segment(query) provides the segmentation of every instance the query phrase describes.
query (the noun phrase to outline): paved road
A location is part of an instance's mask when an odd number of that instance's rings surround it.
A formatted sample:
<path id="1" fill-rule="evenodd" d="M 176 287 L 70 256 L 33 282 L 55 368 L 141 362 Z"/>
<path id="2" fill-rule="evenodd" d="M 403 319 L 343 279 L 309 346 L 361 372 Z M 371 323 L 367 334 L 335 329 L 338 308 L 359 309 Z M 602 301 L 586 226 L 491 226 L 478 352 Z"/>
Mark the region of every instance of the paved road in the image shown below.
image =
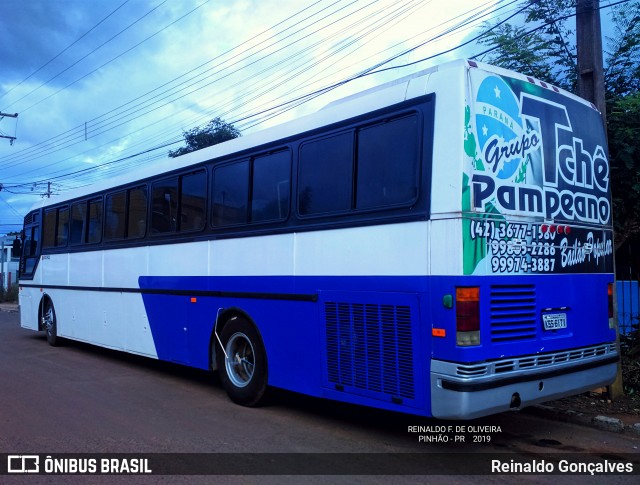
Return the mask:
<path id="1" fill-rule="evenodd" d="M 598 457 L 640 453 L 640 440 L 633 436 L 610 433 L 575 425 L 551 421 L 525 413 L 510 413 L 468 422 L 445 422 L 349 406 L 278 391 L 269 406 L 257 409 L 245 408 L 232 404 L 212 374 L 73 342 L 54 348 L 47 345 L 44 335 L 20 328 L 17 313 L 0 312 L 0 453 L 397 453 L 448 454 L 452 452 L 501 453 L 504 458 L 529 451 L 539 458 L 555 452 L 595 453 Z M 440 439 L 448 435 L 449 443 L 424 442 L 425 439 Z M 463 432 L 448 432 L 457 426 L 468 426 Z M 455 436 L 464 436 L 465 444 L 452 442 Z M 432 431 L 420 431 L 412 426 L 430 426 Z M 453 426 L 442 433 L 435 426 Z"/>

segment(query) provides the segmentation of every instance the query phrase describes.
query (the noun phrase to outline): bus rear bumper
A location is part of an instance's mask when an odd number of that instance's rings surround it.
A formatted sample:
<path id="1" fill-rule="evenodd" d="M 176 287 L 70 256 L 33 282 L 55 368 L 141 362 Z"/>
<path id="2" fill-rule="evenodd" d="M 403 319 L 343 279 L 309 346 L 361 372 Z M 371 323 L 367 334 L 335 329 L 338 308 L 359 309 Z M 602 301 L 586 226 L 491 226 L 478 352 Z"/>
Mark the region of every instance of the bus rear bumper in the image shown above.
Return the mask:
<path id="1" fill-rule="evenodd" d="M 619 357 L 615 343 L 552 354 L 547 354 L 473 364 L 464 364 L 433 360 L 431 371 L 431 412 L 434 417 L 442 419 L 470 419 L 511 410 L 517 410 L 527 406 L 584 392 L 613 382 L 616 377 Z"/>

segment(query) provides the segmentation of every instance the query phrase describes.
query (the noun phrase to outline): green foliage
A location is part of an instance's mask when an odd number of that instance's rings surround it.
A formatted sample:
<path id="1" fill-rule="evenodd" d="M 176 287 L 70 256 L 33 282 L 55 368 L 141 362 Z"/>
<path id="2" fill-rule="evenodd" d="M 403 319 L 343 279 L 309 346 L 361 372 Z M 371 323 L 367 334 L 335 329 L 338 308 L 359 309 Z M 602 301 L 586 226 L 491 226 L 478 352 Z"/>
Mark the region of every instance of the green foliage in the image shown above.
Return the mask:
<path id="1" fill-rule="evenodd" d="M 0 302 L 18 302 L 18 293 L 19 289 L 18 285 L 12 285 L 8 290 L 3 287 L 0 287 Z"/>
<path id="2" fill-rule="evenodd" d="M 638 323 L 636 321 L 636 329 L 629 334 L 620 336 L 622 377 L 624 390 L 625 394 L 640 398 L 640 332 L 637 327 Z"/>
<path id="3" fill-rule="evenodd" d="M 479 42 L 490 47 L 497 47 L 494 51 L 486 55 L 482 60 L 489 63 L 533 76 L 541 80 L 570 91 L 575 91 L 576 81 L 576 47 L 569 39 L 574 38 L 575 31 L 566 28 L 566 22 L 559 20 L 568 16 L 575 10 L 575 1 L 557 0 L 540 0 L 525 11 L 523 26 L 506 23 L 489 30 L 492 26 L 487 23 L 487 32 Z M 540 26 L 541 28 L 529 33 L 533 26 Z M 530 2 L 524 2 L 517 7 L 522 8 Z"/>
<path id="4" fill-rule="evenodd" d="M 229 140 L 239 137 L 241 135 L 240 131 L 231 124 L 225 122 L 218 117 L 209 122 L 203 127 L 197 127 L 182 133 L 185 139 L 186 145 L 175 150 L 169 151 L 169 157 L 176 157 Z"/>
<path id="5" fill-rule="evenodd" d="M 616 236 L 616 246 L 621 246 L 629 237 L 640 233 L 640 92 L 634 94 L 609 100 L 607 104 L 607 115 L 610 157 L 611 161 L 611 178 L 614 208 Z"/>
<path id="6" fill-rule="evenodd" d="M 568 25 L 573 25 L 576 6 L 576 0 L 538 0 L 525 10 L 521 25 L 505 24 L 497 26 L 486 25 L 487 33 L 479 40 L 482 44 L 496 49 L 482 57 L 483 61 L 530 75 L 575 93 L 577 74 L 577 56 L 574 31 Z M 640 89 L 640 1 L 635 1 L 620 5 L 609 10 L 614 34 L 606 38 L 606 48 L 604 54 L 605 67 L 604 72 L 607 99 L 633 94 Z M 524 8 L 529 2 L 524 0 L 517 8 Z"/>
<path id="7" fill-rule="evenodd" d="M 624 4 L 615 9 L 612 14 L 614 30 L 614 35 L 607 38 L 607 44 L 606 57 L 607 61 L 604 74 L 608 98 L 616 98 L 636 93 L 640 90 L 640 2 L 636 1 L 628 4 Z"/>
<path id="8" fill-rule="evenodd" d="M 605 79 L 607 102 L 607 126 L 611 167 L 611 174 L 614 211 L 615 242 L 617 248 L 630 238 L 640 234 L 640 53 L 640 0 L 619 6 L 613 12 L 614 36 L 607 38 L 608 49 L 606 54 Z"/>

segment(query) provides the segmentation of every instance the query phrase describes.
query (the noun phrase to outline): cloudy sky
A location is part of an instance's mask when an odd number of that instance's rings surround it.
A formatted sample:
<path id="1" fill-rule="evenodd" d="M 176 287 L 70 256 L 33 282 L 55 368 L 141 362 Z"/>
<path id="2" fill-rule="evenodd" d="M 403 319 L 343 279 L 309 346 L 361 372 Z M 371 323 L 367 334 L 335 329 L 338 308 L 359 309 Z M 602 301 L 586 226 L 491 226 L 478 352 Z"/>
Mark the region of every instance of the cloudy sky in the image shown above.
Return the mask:
<path id="1" fill-rule="evenodd" d="M 30 206 L 46 192 L 50 181 L 53 193 L 60 193 L 165 157 L 168 150 L 180 146 L 183 131 L 201 125 L 218 115 L 246 133 L 314 111 L 333 100 L 359 90 L 450 59 L 474 55 L 483 49 L 473 42 L 466 47 L 410 66 L 364 77 L 318 96 L 311 94 L 379 65 L 382 69 L 428 58 L 477 36 L 484 22 L 514 14 L 517 4 L 514 0 L 203 0 L 0 0 L 0 112 L 19 115 L 0 120 L 0 135 L 16 137 L 14 144 L 0 137 L 0 234 L 18 229 Z"/>

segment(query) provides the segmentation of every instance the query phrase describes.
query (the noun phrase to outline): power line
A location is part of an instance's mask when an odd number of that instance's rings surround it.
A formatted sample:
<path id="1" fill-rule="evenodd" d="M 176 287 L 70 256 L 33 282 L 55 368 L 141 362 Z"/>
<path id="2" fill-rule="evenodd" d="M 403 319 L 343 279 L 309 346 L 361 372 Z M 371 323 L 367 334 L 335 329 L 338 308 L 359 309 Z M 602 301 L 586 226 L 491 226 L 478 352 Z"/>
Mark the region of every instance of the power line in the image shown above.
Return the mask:
<path id="1" fill-rule="evenodd" d="M 5 158 L 4 160 L 4 164 L 6 164 L 12 161 L 12 158 L 15 158 L 15 156 L 13 157 Z M 56 150 L 53 151 L 58 151 L 71 145 L 67 144 L 67 145 L 56 149 Z M 82 141 L 82 138 L 78 137 L 78 142 L 77 142 L 73 144 L 77 144 Z M 76 129 L 76 133 L 79 133 L 80 130 L 79 127 Z M 44 167 L 38 167 L 38 170 L 40 170 Z M 175 98 L 170 101 L 175 101 L 176 98 Z M 51 153 L 51 150 L 48 150 L 48 153 Z M 184 98 L 185 95 L 180 96 Z M 23 162 L 25 161 L 21 162 L 19 163 L 25 163 Z M 300 32 L 300 30 L 297 31 Z M 145 114 L 147 113 L 142 113 Z"/>
<path id="2" fill-rule="evenodd" d="M 302 31 L 300 29 L 299 28 L 298 32 Z M 181 138 L 181 136 L 179 140 L 176 140 L 177 143 Z M 6 158 L 5 160 L 5 164 L 7 162 Z M 351 2 L 352 5 L 354 2 Z M 39 167 L 40 170 L 42 167 Z M 307 9 L 303 9 L 303 11 L 305 10 Z M 349 15 L 344 16 L 346 17 Z M 290 17 L 291 18 L 294 16 Z M 285 30 L 287 30 L 286 28 Z M 337 3 L 337 2 L 336 1 L 336 3 Z M 334 4 L 335 4 L 335 3 L 334 2 Z M 333 5 L 333 4 L 332 3 L 332 5 Z M 324 9 L 323 8 L 323 10 L 324 10 Z M 309 18 L 309 17 L 308 16 L 308 18 Z M 289 28 L 290 28 L 290 27 L 289 26 Z M 174 141 L 174 143 L 175 143 L 175 142 Z"/>
<path id="3" fill-rule="evenodd" d="M 131 0 L 125 0 L 123 3 L 87 31 L 39 68 L 34 71 L 21 81 L 0 95 L 0 100 L 28 80 L 58 58 L 73 46 L 76 44 L 93 31 L 108 19 L 112 16 L 126 4 Z"/>
<path id="4" fill-rule="evenodd" d="M 552 23 L 568 19 L 576 16 L 576 13 L 574 12 L 549 21 L 544 23 L 529 30 L 524 32 L 513 39 L 514 40 L 518 40 L 522 38 L 526 37 L 546 27 Z M 611 8 L 621 4 L 627 3 L 631 1 L 637 1 L 635 0 L 619 0 L 611 4 L 605 5 L 600 5 L 598 10 L 602 10 L 606 8 Z M 472 59 L 476 59 L 489 53 L 499 48 L 499 46 L 495 46 L 490 48 L 476 54 L 471 57 Z"/>
<path id="5" fill-rule="evenodd" d="M 125 55 L 159 34 L 165 30 L 194 12 L 212 0 L 204 0 L 203 2 L 172 22 L 116 56 L 91 71 L 69 83 L 48 96 L 43 98 L 22 110 L 23 112 L 28 110 L 55 96 L 73 85 L 100 70 L 109 64 Z M 45 83 L 46 84 L 80 62 L 107 43 L 140 21 L 169 0 L 164 1 L 141 17 L 132 24 L 117 34 L 109 40 L 91 52 Z"/>
<path id="6" fill-rule="evenodd" d="M 396 69 L 416 63 L 407 64 L 385 69 L 378 69 L 383 65 L 393 61 L 394 60 L 425 45 L 425 41 L 416 46 L 390 58 L 367 69 L 352 77 L 341 82 L 315 91 L 308 94 L 280 104 L 259 112 L 251 114 L 237 121 L 241 121 L 267 114 L 271 117 L 276 110 L 280 109 L 285 111 L 327 92 L 330 90 L 364 76 L 390 69 Z M 110 165 L 125 160 L 131 159 L 142 154 L 149 153 L 180 141 L 180 140 L 171 142 L 167 145 L 161 145 L 135 154 L 130 156 L 102 164 L 99 166 Z M 58 179 L 88 172 L 99 167 L 91 167 L 89 168 L 56 177 Z M 427 59 L 432 58 L 450 51 L 449 49 L 436 55 L 415 62 L 422 62 Z M 459 45 L 458 48 L 467 44 L 467 43 Z"/>
<path id="7" fill-rule="evenodd" d="M 18 217 L 22 218 L 23 217 L 8 201 L 3 198 L 0 198 L 11 211 L 15 213 Z"/>
<path id="8" fill-rule="evenodd" d="M 8 117 L 15 118 L 16 120 L 16 132 L 17 130 L 17 122 L 18 114 L 16 113 L 13 114 L 5 113 L 0 112 L 0 122 L 4 117 Z M 5 133 L 0 130 L 0 138 L 9 139 L 10 144 L 13 145 L 14 141 L 16 140 L 16 136 L 10 136 L 5 134 Z"/>
<path id="9" fill-rule="evenodd" d="M 83 125 L 79 125 L 70 130 L 31 147 L 15 154 L 9 157 L 5 157 L 1 162 L 7 162 L 15 160 L 16 158 L 25 154 L 25 152 L 33 151 L 34 148 L 42 147 L 45 151 L 47 148 L 45 143 L 54 143 L 63 141 L 69 139 L 76 139 L 83 131 Z M 271 29 L 291 19 L 310 8 L 311 7 L 306 7 L 297 13 L 278 23 L 270 28 L 265 30 L 256 36 L 249 40 L 232 49 L 231 49 L 207 62 L 198 66 L 198 69 L 222 57 L 226 54 L 231 52 L 266 33 Z M 184 76 L 182 75 L 165 84 L 122 105 L 109 111 L 106 113 L 90 120 L 90 122 L 95 122 L 101 118 L 129 105 L 137 100 L 145 97 L 157 90 L 170 84 Z M 274 35 L 278 35 L 294 26 L 290 26 Z M 341 2 L 343 0 L 338 0 L 330 5 L 331 6 Z M 249 48 L 240 53 L 248 52 L 251 48 Z M 350 5 L 356 2 L 355 0 L 348 4 Z M 311 17 L 307 17 L 301 21 L 307 20 Z M 324 11 L 327 8 L 323 8 L 320 12 Z M 311 6 L 321 2 L 319 1 Z M 189 72 L 189 73 L 193 72 L 195 69 Z M 166 91 L 163 94 L 170 91 Z"/>
<path id="10" fill-rule="evenodd" d="M 275 106 L 263 111 L 249 115 L 244 118 L 241 118 L 236 121 L 241 121 L 267 113 L 271 113 L 275 110 L 282 108 L 291 109 L 291 106 L 300 104 L 321 94 L 353 80 L 368 74 L 366 70 L 351 79 L 348 79 L 335 85 L 320 90 L 286 102 L 280 105 Z M 371 70 L 375 69 L 391 61 L 400 56 L 395 56 L 368 69 Z M 77 172 L 73 172 L 70 174 L 65 174 L 59 177 L 68 176 L 86 172 L 93 169 L 94 167 Z M 424 42 L 402 53 L 403 55 L 424 45 Z M 118 160 L 125 160 L 132 157 L 127 157 Z M 140 152 L 141 153 L 145 153 L 148 151 Z"/>
<path id="11" fill-rule="evenodd" d="M 179 99 L 183 98 L 217 82 L 252 66 L 266 59 L 271 56 L 276 52 L 283 51 L 299 41 L 299 39 L 278 49 L 278 50 L 262 57 L 247 64 L 246 63 L 237 69 L 229 73 L 227 73 L 211 81 L 207 85 L 196 87 L 191 91 L 181 94 L 179 97 L 170 99 L 166 98 L 167 100 L 164 104 L 138 115 L 125 121 L 117 120 L 118 126 L 125 123 L 163 107 L 169 105 Z M 327 41 L 327 38 L 310 46 L 306 46 L 305 49 L 298 52 L 275 64 L 270 64 L 265 68 L 256 72 L 251 76 L 262 80 L 262 76 L 269 71 L 273 71 L 277 68 L 282 67 L 282 64 L 288 60 L 294 58 L 307 49 L 311 48 Z M 279 78 L 276 85 L 271 84 L 268 89 L 273 89 L 281 85 L 285 84 L 287 80 L 290 80 L 295 77 L 295 73 L 289 73 L 286 78 L 283 79 L 279 71 L 273 73 Z M 332 54 L 333 55 L 348 46 L 355 43 L 355 42 L 362 37 L 358 36 L 347 44 L 336 48 Z M 254 93 L 251 98 L 248 99 L 241 94 L 242 104 L 246 104 L 254 99 L 258 98 L 259 94 Z M 92 132 L 98 135 L 103 133 L 109 130 L 102 130 L 104 131 Z M 391 12 L 387 17 L 392 17 L 395 12 Z M 415 0 L 411 0 L 404 5 L 412 3 Z M 383 18 L 389 21 L 394 20 L 391 18 Z M 330 37 L 335 37 L 339 34 L 335 33 Z M 316 65 L 320 63 L 320 61 L 313 61 Z M 189 88 L 195 86 L 195 83 L 188 86 Z M 317 31 L 327 28 L 325 26 L 317 30 Z M 355 36 L 353 29 L 350 35 Z M 356 26 L 352 25 L 348 27 L 352 29 Z M 316 32 L 312 32 L 307 35 L 312 35 Z M 240 63 L 237 62 L 231 65 L 236 65 Z M 267 48 L 273 46 L 272 45 L 265 47 Z M 307 66 L 307 68 L 314 67 L 312 66 Z M 374 31 L 370 31 L 368 33 L 370 34 Z M 328 58 L 326 55 L 324 59 Z"/>
<path id="12" fill-rule="evenodd" d="M 174 143 L 180 142 L 182 139 L 182 137 L 181 137 L 177 139 Z"/>
<path id="13" fill-rule="evenodd" d="M 401 7 L 397 9 L 400 11 L 395 13 L 393 12 L 389 13 L 386 17 L 381 17 L 383 18 L 377 21 L 381 22 L 386 22 L 387 26 L 393 19 L 393 15 L 396 15 L 406 13 L 407 9 L 402 10 Z M 275 87 L 279 84 L 286 82 L 286 80 L 278 80 L 278 84 L 275 85 L 271 84 L 269 85 L 272 90 Z M 243 105 L 252 100 L 250 99 L 246 99 L 245 95 L 239 95 L 243 100 Z M 258 72 L 253 76 L 257 79 L 262 79 L 262 72 Z M 182 137 L 178 137 L 174 143 L 182 142 Z M 260 96 L 260 92 L 254 95 L 254 99 Z M 295 77 L 295 72 L 291 74 L 290 73 L 289 77 Z M 254 84 L 250 89 L 255 89 L 257 86 Z M 412 4 L 410 2 L 406 2 L 404 6 Z M 336 48 L 338 52 L 344 46 Z M 365 34 L 367 33 L 366 30 L 367 27 L 364 28 Z M 301 69 L 306 66 L 301 66 L 300 69 Z M 221 116 L 225 116 L 224 112 Z M 290 56 L 289 59 L 295 56 Z M 351 31 L 352 35 L 355 33 Z M 316 61 L 317 64 L 320 61 Z M 267 92 L 266 88 L 264 92 Z"/>
<path id="14" fill-rule="evenodd" d="M 486 31 L 474 37 L 463 43 L 451 48 L 433 55 L 408 63 L 398 66 L 377 70 L 370 73 L 371 74 L 382 72 L 394 69 L 403 68 L 415 65 L 451 52 L 478 40 L 489 32 L 521 13 L 538 0 L 531 0 L 531 1 L 511 15 L 491 27 Z M 391 59 L 380 63 L 379 67 L 387 63 L 396 58 L 401 57 L 399 55 Z"/>
<path id="15" fill-rule="evenodd" d="M 76 136 L 79 141 L 83 141 L 81 136 L 83 131 L 81 126 L 77 126 L 74 130 L 71 130 L 71 135 L 69 136 Z M 6 158 L 4 160 L 5 163 L 11 162 L 10 161 L 19 155 L 17 154 L 12 157 Z M 174 98 L 170 101 L 174 102 L 176 98 Z M 56 150 L 57 151 L 65 147 L 62 147 Z M 50 149 L 48 152 L 51 153 Z M 119 123 L 122 124 L 122 122 Z M 298 32 L 300 31 L 299 29 Z M 142 113 L 145 114 L 147 113 Z M 129 121 L 131 120 L 130 118 Z M 20 162 L 23 163 L 25 162 Z"/>
<path id="16" fill-rule="evenodd" d="M 17 100 L 11 103 L 8 107 L 12 106 L 49 83 L 76 65 L 107 44 L 138 23 L 169 0 L 164 0 L 159 4 L 150 10 L 106 41 L 101 44 L 90 52 L 73 63 L 34 89 Z M 58 93 L 78 81 L 79 79 L 69 85 L 44 98 L 28 107 L 21 110 L 22 112 L 26 111 Z"/>

